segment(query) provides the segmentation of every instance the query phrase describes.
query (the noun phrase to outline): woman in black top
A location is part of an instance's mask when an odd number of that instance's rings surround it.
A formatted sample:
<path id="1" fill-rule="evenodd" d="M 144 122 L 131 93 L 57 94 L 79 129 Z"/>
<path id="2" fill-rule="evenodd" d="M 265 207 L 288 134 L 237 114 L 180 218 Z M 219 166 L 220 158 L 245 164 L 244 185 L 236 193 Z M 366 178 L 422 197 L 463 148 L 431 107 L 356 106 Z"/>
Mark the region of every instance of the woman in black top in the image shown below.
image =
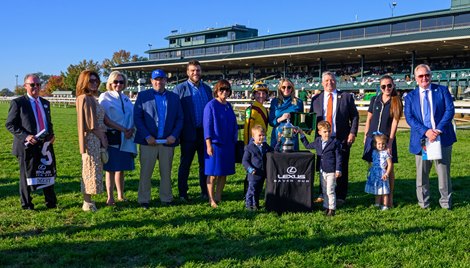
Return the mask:
<path id="1" fill-rule="evenodd" d="M 388 75 L 383 75 L 380 80 L 380 85 L 381 93 L 371 99 L 368 111 L 365 128 L 363 159 L 369 162 L 372 162 L 372 153 L 373 149 L 372 142 L 374 134 L 385 134 L 388 138 L 388 143 L 387 147 L 392 157 L 392 162 L 397 164 L 398 160 L 397 149 L 395 137 L 399 121 L 403 113 L 403 104 L 396 90 L 392 77 Z M 392 172 L 389 178 L 390 184 L 389 207 L 393 206 L 394 173 L 394 172 L 392 168 Z"/>

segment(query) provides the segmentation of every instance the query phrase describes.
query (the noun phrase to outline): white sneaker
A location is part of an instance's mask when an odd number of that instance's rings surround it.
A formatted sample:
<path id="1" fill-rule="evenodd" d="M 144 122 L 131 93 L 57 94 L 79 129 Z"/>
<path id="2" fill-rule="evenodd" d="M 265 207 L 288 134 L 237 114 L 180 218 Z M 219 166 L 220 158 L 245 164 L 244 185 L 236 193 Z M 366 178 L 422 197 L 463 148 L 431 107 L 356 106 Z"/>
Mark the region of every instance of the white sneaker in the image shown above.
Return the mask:
<path id="1" fill-rule="evenodd" d="M 90 211 L 94 212 L 98 210 L 97 209 L 94 202 L 88 202 L 84 201 L 82 206 L 82 210 L 85 211 Z"/>
<path id="2" fill-rule="evenodd" d="M 387 206 L 382 206 L 381 205 L 380 210 L 385 211 L 383 210 L 387 210 L 390 208 Z"/>

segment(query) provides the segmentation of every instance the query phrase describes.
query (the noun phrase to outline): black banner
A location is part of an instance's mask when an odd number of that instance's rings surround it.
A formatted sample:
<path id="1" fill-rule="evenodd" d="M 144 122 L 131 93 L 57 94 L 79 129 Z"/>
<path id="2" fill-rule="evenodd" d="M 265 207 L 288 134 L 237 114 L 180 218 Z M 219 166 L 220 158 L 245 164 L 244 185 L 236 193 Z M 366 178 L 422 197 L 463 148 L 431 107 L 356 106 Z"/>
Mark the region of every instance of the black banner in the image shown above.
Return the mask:
<path id="1" fill-rule="evenodd" d="M 25 162 L 27 171 L 26 175 L 27 181 L 27 185 L 31 187 L 32 190 L 35 190 L 44 188 L 54 184 L 56 175 L 56 166 L 55 157 L 52 144 L 48 141 L 41 144 L 38 144 L 34 146 L 29 146 L 26 150 Z"/>
<path id="2" fill-rule="evenodd" d="M 312 191 L 314 175 L 313 165 L 315 157 L 311 152 L 300 152 L 282 153 L 274 152 L 272 153 L 267 153 L 267 164 L 266 168 L 267 172 L 266 189 L 266 210 L 271 211 L 275 211 L 279 213 L 284 212 L 311 211 L 312 207 Z"/>

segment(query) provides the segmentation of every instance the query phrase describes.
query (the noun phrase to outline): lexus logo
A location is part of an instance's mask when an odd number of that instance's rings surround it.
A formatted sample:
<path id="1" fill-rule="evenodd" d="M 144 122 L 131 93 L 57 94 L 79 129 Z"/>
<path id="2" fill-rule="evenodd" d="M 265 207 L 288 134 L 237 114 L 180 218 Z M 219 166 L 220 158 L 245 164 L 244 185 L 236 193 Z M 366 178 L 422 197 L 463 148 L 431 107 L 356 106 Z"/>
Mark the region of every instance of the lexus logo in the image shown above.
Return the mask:
<path id="1" fill-rule="evenodd" d="M 44 165 L 39 165 L 38 168 L 40 170 L 45 170 L 46 168 L 46 166 Z"/>
<path id="2" fill-rule="evenodd" d="M 297 171 L 296 167 L 291 166 L 287 168 L 287 173 L 292 175 L 293 174 L 297 173 Z"/>

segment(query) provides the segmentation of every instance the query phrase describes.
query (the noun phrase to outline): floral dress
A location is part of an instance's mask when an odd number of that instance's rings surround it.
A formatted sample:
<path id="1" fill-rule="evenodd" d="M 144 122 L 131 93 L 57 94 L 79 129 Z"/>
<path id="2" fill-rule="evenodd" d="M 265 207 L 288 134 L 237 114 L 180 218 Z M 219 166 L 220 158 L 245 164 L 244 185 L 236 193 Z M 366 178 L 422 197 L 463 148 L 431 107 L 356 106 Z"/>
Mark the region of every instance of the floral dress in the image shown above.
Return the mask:
<path id="1" fill-rule="evenodd" d="M 103 164 L 102 164 L 100 151 L 101 143 L 99 139 L 94 133 L 88 132 L 85 137 L 86 149 L 87 147 L 86 153 L 82 153 L 82 172 L 81 189 L 82 193 L 89 194 L 99 194 L 103 192 Z M 96 100 L 96 111 L 98 127 L 105 129 L 104 120 L 105 112 L 103 108 L 99 104 Z"/>
<path id="2" fill-rule="evenodd" d="M 372 154 L 372 165 L 369 170 L 366 184 L 365 188 L 365 192 L 370 194 L 377 195 L 384 195 L 390 193 L 390 189 L 389 180 L 382 180 L 382 176 L 386 173 L 387 167 L 387 160 L 391 157 L 387 151 L 387 150 L 380 151 L 374 150 Z"/>

